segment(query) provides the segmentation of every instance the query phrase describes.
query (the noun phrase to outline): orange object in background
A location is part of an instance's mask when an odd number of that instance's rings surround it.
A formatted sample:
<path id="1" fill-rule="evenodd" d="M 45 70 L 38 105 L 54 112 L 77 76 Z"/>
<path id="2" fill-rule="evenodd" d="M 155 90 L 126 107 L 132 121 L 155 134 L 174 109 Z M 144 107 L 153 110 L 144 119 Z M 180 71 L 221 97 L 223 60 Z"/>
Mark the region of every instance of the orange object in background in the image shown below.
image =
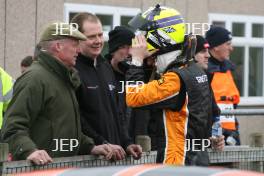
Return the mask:
<path id="1" fill-rule="evenodd" d="M 234 109 L 233 104 L 238 104 L 240 101 L 240 95 L 235 83 L 232 75 L 230 70 L 226 71 L 228 72 L 215 72 L 213 78 L 211 85 L 214 93 L 215 99 L 217 104 L 221 110 L 230 110 Z M 220 118 L 221 125 L 223 129 L 230 130 L 236 130 L 236 126 L 235 117 L 234 115 L 221 115 Z"/>
<path id="2" fill-rule="evenodd" d="M 233 78 L 230 70 L 228 70 L 228 71 L 224 73 L 220 72 L 215 72 L 213 78 L 211 85 L 214 93 L 215 99 L 217 103 L 226 104 L 238 104 L 240 101 L 240 95 Z"/>

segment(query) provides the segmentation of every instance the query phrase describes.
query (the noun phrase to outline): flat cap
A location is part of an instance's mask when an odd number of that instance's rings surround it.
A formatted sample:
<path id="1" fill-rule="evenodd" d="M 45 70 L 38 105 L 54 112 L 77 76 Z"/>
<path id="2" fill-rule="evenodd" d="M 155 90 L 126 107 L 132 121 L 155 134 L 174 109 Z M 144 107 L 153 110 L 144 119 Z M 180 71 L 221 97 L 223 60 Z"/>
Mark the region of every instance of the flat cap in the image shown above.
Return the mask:
<path id="1" fill-rule="evenodd" d="M 61 39 L 70 38 L 78 40 L 85 40 L 87 39 L 86 36 L 81 33 L 77 28 L 77 24 L 73 23 L 70 24 L 62 22 L 54 22 L 47 27 L 42 34 L 40 40 L 40 42 L 45 41 L 59 40 Z"/>

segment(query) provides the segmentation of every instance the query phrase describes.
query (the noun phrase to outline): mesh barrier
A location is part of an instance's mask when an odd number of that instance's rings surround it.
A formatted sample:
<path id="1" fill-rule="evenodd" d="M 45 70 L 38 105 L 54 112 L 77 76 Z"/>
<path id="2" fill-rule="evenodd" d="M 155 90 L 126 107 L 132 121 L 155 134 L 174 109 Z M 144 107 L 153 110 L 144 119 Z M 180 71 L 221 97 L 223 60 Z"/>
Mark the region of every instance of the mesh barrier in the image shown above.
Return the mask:
<path id="1" fill-rule="evenodd" d="M 239 146 L 235 147 L 225 147 L 225 151 L 221 152 L 219 152 L 209 151 L 209 156 L 211 165 L 214 166 L 220 166 L 230 168 L 234 168 L 244 170 L 250 170 L 254 171 L 263 172 L 264 154 L 264 148 L 256 148 L 248 147 Z"/>
<path id="2" fill-rule="evenodd" d="M 30 162 L 26 161 L 4 162 L 2 166 L 2 174 L 11 174 L 16 173 L 27 172 L 35 170 L 44 170 L 53 168 L 69 168 L 73 167 L 77 168 L 86 167 L 98 167 L 107 166 L 130 165 L 134 165 L 151 163 L 155 163 L 157 153 L 153 151 L 151 152 L 147 152 L 142 155 L 141 159 L 135 161 L 130 155 L 125 159 L 121 161 L 108 161 L 101 157 L 91 156 L 90 155 L 70 157 L 60 158 L 55 158 L 53 163 L 47 165 L 41 166 L 33 166 Z M 209 157 L 211 166 L 218 166 L 230 168 L 234 168 L 244 170 L 250 170 L 254 171 L 263 172 L 264 168 L 264 148 L 256 148 L 248 147 L 239 146 L 235 147 L 225 147 L 225 150 L 221 152 L 209 150 Z"/>
<path id="3" fill-rule="evenodd" d="M 11 174 L 25 172 L 29 172 L 35 170 L 41 170 L 61 168 L 69 168 L 96 167 L 109 166 L 130 165 L 136 165 L 150 163 L 155 163 L 156 161 L 156 152 L 146 152 L 148 153 L 143 153 L 142 157 L 138 160 L 134 160 L 131 156 L 126 157 L 126 159 L 119 161 L 108 161 L 101 157 L 92 156 L 88 155 L 82 156 L 69 157 L 61 158 L 55 158 L 53 159 L 53 163 L 50 163 L 46 165 L 40 166 L 35 166 L 30 163 L 31 162 L 26 161 L 22 161 L 6 162 L 2 163 L 2 174 Z"/>
<path id="4" fill-rule="evenodd" d="M 98 167 L 107 166 L 130 165 L 135 165 L 144 164 L 155 163 L 157 154 L 155 151 L 145 153 L 144 152 L 140 160 L 134 160 L 130 155 L 125 159 L 121 161 L 108 161 L 103 158 L 89 155 L 69 157 L 59 158 L 54 158 L 52 163 L 46 165 L 40 166 L 36 166 L 31 163 L 26 161 L 2 162 L 8 153 L 8 147 L 7 147 L 0 143 L 0 175 L 3 174 L 4 175 L 17 173 L 28 172 L 38 170 L 43 170 L 61 168 L 67 168 Z M 237 146 L 233 147 L 225 147 L 224 151 L 220 152 L 208 150 L 209 154 L 210 164 L 212 166 L 218 166 L 230 168 L 234 168 L 242 170 L 250 170 L 260 172 L 264 172 L 264 148 L 260 147 L 254 147 Z M 232 111 L 226 110 L 221 111 L 222 114 L 251 115 L 264 115 L 264 109 L 237 109 Z M 260 144 L 252 146 L 264 146 L 261 142 Z"/>

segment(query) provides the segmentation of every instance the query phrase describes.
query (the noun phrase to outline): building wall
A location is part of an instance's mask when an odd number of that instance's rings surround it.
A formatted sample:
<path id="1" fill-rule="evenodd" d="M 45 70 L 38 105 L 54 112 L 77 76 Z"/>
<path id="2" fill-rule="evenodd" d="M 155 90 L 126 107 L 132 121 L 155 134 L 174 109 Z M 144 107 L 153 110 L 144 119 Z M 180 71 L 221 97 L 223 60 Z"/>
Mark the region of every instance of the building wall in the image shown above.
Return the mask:
<path id="1" fill-rule="evenodd" d="M 1 0 L 0 9 L 0 18 L 2 19 L 0 22 L 0 32 L 5 35 L 0 35 L 1 39 L 0 46 L 0 64 L 13 78 L 17 78 L 20 74 L 20 62 L 25 56 L 33 54 L 35 44 L 39 39 L 41 33 L 45 27 L 46 24 L 52 21 L 59 21 L 63 20 L 63 8 L 64 0 L 55 0 L 59 3 L 53 3 L 56 1 L 48 0 L 7 0 Z"/>
<path id="2" fill-rule="evenodd" d="M 26 55 L 23 53 L 31 53 L 32 49 L 35 44 L 35 40 L 36 26 L 35 27 L 36 11 L 35 0 L 19 0 L 21 1 L 13 0 L 7 0 L 6 3 L 6 34 L 5 32 L 6 38 L 5 42 L 6 44 L 5 61 L 6 71 L 12 75 L 18 71 L 19 59 L 23 58 Z"/>
<path id="3" fill-rule="evenodd" d="M 208 0 L 208 6 L 209 12 L 218 13 L 238 14 L 251 15 L 258 15 L 262 16 L 264 15 L 263 0 L 221 0 L 223 1 L 215 0 Z"/>
<path id="4" fill-rule="evenodd" d="M 0 0 L 0 64 L 3 68 L 4 67 L 4 63 L 5 47 L 5 0 Z"/>
<path id="5" fill-rule="evenodd" d="M 65 0 L 66 3 L 75 3 L 86 4 L 103 5 L 119 6 L 122 7 L 136 7 L 140 8 L 142 7 L 143 1 L 141 0 L 137 1 L 133 0 L 125 0 L 127 1 L 119 0 L 106 0 L 108 1 L 102 0 Z M 148 1 L 147 2 L 152 2 L 150 1 L 146 0 Z M 151 1 L 154 2 L 155 2 L 155 0 Z M 157 0 L 156 2 L 158 2 Z M 152 3 L 148 3 L 150 4 Z"/>
<path id="6" fill-rule="evenodd" d="M 200 23 L 208 21 L 208 13 L 224 13 L 233 14 L 237 13 L 241 14 L 258 15 L 264 15 L 264 9 L 262 5 L 262 0 L 224 0 L 220 1 L 216 0 L 184 0 L 186 1 L 178 0 L 141 0 L 137 1 L 133 0 L 128 0 L 124 1 L 120 0 L 56 0 L 57 1 L 49 0 L 0 0 L 0 31 L 2 35 L 0 35 L 0 65 L 3 67 L 15 78 L 20 75 L 19 65 L 21 59 L 27 55 L 33 55 L 34 47 L 47 23 L 64 19 L 64 3 L 81 3 L 86 4 L 107 5 L 125 7 L 133 7 L 145 10 L 151 5 L 152 6 L 159 2 L 167 6 L 173 7 L 180 11 L 184 17 L 186 22 L 191 23 Z"/>
<path id="7" fill-rule="evenodd" d="M 97 5 L 107 5 L 125 7 L 133 7 L 145 10 L 151 5 L 161 2 L 161 4 L 174 7 L 178 9 L 188 22 L 196 21 L 200 22 L 207 21 L 207 11 L 202 4 L 207 1 L 199 0 L 189 0 L 185 1 L 177 0 L 165 0 L 161 1 L 157 0 L 139 0 L 141 1 L 128 0 L 124 1 L 120 0 L 110 0 L 106 2 L 105 0 L 55 0 L 57 1 L 49 0 L 0 0 L 0 31 L 2 35 L 0 35 L 0 64 L 12 77 L 17 78 L 20 74 L 20 70 L 19 68 L 20 62 L 25 56 L 33 54 L 35 45 L 38 41 L 41 33 L 47 24 L 54 21 L 62 21 L 64 18 L 64 3 L 96 4 Z M 199 15 L 195 12 L 188 9 L 198 6 L 206 12 Z M 195 15 L 195 19 L 191 17 Z"/>
<path id="8" fill-rule="evenodd" d="M 36 19 L 36 35 L 35 39 L 36 44 L 39 40 L 41 34 L 45 28 L 46 25 L 52 22 L 61 21 L 63 21 L 64 13 L 64 0 L 55 0 L 57 1 L 51 0 L 37 0 L 37 4 L 36 3 L 37 9 L 37 16 L 35 17 Z M 57 3 L 54 3 L 55 2 Z"/>
<path id="9" fill-rule="evenodd" d="M 264 135 L 264 129 L 262 124 L 264 123 L 264 119 L 263 115 L 261 116 L 237 116 L 238 122 L 239 120 L 240 130 L 240 137 L 242 145 L 251 145 L 252 143 L 253 135 L 257 133 Z"/>

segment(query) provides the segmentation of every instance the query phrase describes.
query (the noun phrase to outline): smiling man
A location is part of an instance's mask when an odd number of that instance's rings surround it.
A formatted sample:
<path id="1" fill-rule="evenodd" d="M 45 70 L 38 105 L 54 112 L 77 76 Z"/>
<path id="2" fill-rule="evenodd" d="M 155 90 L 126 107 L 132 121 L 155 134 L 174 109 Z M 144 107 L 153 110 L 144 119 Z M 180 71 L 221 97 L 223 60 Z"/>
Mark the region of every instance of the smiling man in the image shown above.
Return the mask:
<path id="1" fill-rule="evenodd" d="M 76 67 L 79 73 L 83 85 L 77 90 L 77 96 L 81 112 L 82 129 L 85 134 L 93 138 L 96 144 L 101 144 L 108 143 L 111 148 L 115 151 L 113 159 L 124 159 L 126 154 L 125 150 L 136 158 L 140 158 L 141 151 L 137 150 L 138 148 L 133 145 L 126 134 L 122 129 L 122 119 L 118 107 L 118 96 L 116 88 L 115 77 L 111 66 L 106 59 L 101 56 L 101 52 L 103 48 L 104 43 L 102 25 L 98 17 L 90 13 L 78 13 L 70 22 L 78 24 L 79 28 L 78 28 L 87 38 L 86 40 L 80 42 L 80 53 L 77 58 Z"/>

